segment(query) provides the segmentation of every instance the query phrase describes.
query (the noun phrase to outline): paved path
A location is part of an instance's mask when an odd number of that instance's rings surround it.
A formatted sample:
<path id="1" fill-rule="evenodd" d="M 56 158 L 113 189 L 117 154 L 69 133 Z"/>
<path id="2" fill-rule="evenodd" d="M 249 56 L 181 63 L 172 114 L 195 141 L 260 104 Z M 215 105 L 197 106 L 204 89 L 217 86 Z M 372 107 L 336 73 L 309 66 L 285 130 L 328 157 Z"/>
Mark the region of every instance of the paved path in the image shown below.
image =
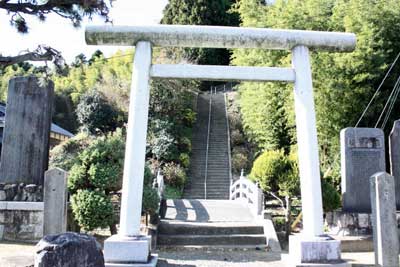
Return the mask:
<path id="1" fill-rule="evenodd" d="M 167 251 L 158 251 L 159 259 L 158 267 L 289 267 L 289 256 L 285 252 L 280 259 L 279 254 L 269 253 L 261 250 L 235 251 L 203 251 L 195 250 L 189 251 L 169 250 Z M 374 257 L 373 253 L 343 253 L 342 257 L 352 264 L 353 267 L 373 267 Z"/>
<path id="2" fill-rule="evenodd" d="M 254 218 L 250 212 L 247 206 L 239 201 L 221 200 L 210 200 L 179 199 L 175 200 L 167 200 L 167 211 L 165 219 L 169 220 L 173 220 L 193 222 L 252 222 Z"/>
<path id="3" fill-rule="evenodd" d="M 281 261 L 277 254 L 268 253 L 264 251 L 251 249 L 253 250 L 233 250 L 229 251 L 215 250 L 169 250 L 157 251 L 160 258 L 157 267 L 279 267 L 287 267 L 288 254 L 284 253 Z M 4 243 L 3 241 L 0 245 L 0 267 L 24 267 L 33 264 L 33 260 L 36 247 L 32 244 L 26 244 Z M 373 253 L 344 253 L 342 257 L 350 262 L 355 267 L 367 266 L 373 267 L 374 257 Z"/>

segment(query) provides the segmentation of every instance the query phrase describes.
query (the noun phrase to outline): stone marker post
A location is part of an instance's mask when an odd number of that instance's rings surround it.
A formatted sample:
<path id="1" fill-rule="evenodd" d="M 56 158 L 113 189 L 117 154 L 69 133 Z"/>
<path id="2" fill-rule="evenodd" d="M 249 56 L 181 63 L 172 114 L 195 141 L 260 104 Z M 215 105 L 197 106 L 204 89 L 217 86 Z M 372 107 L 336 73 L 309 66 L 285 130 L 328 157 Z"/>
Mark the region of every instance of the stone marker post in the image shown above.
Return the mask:
<path id="1" fill-rule="evenodd" d="M 48 170 L 45 174 L 44 185 L 44 218 L 43 231 L 44 235 L 55 234 L 60 234 L 66 232 L 67 224 L 67 174 L 64 170 L 57 168 Z"/>
<path id="2" fill-rule="evenodd" d="M 399 266 L 399 260 L 398 256 L 399 252 L 399 245 L 397 225 L 395 201 L 394 182 L 394 177 L 384 172 L 379 172 L 370 177 L 370 191 L 372 211 L 373 233 L 375 256 L 375 265 L 382 267 L 390 267 Z"/>
<path id="3" fill-rule="evenodd" d="M 389 136 L 389 143 L 390 165 L 390 170 L 391 174 L 394 178 L 395 184 L 396 206 L 397 209 L 400 210 L 400 120 L 396 120 L 393 125 L 392 131 L 391 132 Z"/>
<path id="4" fill-rule="evenodd" d="M 49 80 L 47 85 L 40 84 L 38 78 L 33 76 L 27 77 L 18 77 L 10 80 L 9 85 L 6 110 L 4 134 L 2 144 L 2 154 L 0 168 L 0 182 L 7 183 L 21 183 L 42 185 L 43 181 L 44 173 L 48 166 L 49 143 L 54 89 L 53 83 Z"/>

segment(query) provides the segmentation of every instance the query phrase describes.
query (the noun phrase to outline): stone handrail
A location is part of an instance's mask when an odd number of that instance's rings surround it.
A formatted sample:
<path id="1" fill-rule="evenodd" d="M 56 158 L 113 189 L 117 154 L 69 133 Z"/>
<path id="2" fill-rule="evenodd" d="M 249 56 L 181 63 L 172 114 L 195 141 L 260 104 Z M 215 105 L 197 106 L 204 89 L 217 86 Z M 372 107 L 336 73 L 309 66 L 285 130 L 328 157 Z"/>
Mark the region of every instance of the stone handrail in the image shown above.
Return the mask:
<path id="1" fill-rule="evenodd" d="M 263 192 L 258 185 L 254 183 L 245 177 L 242 170 L 240 178 L 231 185 L 230 190 L 230 200 L 240 200 L 245 202 L 249 207 L 253 215 L 257 216 L 261 214 L 263 210 L 264 198 Z"/>

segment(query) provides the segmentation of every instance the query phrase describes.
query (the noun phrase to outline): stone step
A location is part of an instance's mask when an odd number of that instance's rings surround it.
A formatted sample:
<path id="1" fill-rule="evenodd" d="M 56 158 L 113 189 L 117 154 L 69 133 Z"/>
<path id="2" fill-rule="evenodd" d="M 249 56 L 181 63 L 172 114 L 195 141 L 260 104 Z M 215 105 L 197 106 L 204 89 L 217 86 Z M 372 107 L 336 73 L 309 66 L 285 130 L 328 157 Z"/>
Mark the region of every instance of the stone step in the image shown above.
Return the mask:
<path id="1" fill-rule="evenodd" d="M 254 235 L 263 235 L 264 231 L 263 226 L 254 224 L 254 225 L 247 223 L 237 223 L 233 222 L 215 223 L 181 222 L 173 221 L 171 222 L 164 220 L 159 224 L 159 234 L 170 235 L 235 235 L 243 235 L 247 234 Z"/>
<path id="2" fill-rule="evenodd" d="M 159 234 L 158 237 L 158 244 L 162 246 L 164 245 L 173 246 L 199 245 L 203 246 L 226 245 L 236 246 L 247 245 L 266 245 L 266 240 L 265 236 L 260 234 L 250 235 L 188 235 L 167 235 Z"/>

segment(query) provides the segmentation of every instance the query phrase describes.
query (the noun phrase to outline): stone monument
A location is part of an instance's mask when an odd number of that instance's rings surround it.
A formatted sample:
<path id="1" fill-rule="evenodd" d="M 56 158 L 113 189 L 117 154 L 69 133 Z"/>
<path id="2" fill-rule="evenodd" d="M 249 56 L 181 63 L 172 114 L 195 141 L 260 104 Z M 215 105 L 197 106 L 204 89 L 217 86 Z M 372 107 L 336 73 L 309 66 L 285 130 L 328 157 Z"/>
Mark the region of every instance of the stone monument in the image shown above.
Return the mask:
<path id="1" fill-rule="evenodd" d="M 343 211 L 350 212 L 371 213 L 371 208 L 369 179 L 374 173 L 386 171 L 385 156 L 384 134 L 381 129 L 373 128 L 345 128 L 340 132 L 341 152 L 341 165 L 342 187 Z"/>
<path id="2" fill-rule="evenodd" d="M 0 182 L 7 183 L 21 183 L 43 185 L 44 173 L 48 166 L 49 140 L 51 123 L 54 86 L 51 81 L 47 81 L 47 85 L 42 85 L 37 77 L 30 76 L 28 77 L 18 77 L 10 80 L 9 84 L 7 102 L 4 131 L 2 145 L 2 154 L 0 168 Z"/>
<path id="3" fill-rule="evenodd" d="M 393 127 L 391 132 L 389 136 L 389 144 L 390 166 L 390 170 L 391 174 L 394 178 L 395 188 L 396 202 L 396 206 L 397 210 L 400 210 L 400 120 L 396 120 L 393 125 Z"/>

